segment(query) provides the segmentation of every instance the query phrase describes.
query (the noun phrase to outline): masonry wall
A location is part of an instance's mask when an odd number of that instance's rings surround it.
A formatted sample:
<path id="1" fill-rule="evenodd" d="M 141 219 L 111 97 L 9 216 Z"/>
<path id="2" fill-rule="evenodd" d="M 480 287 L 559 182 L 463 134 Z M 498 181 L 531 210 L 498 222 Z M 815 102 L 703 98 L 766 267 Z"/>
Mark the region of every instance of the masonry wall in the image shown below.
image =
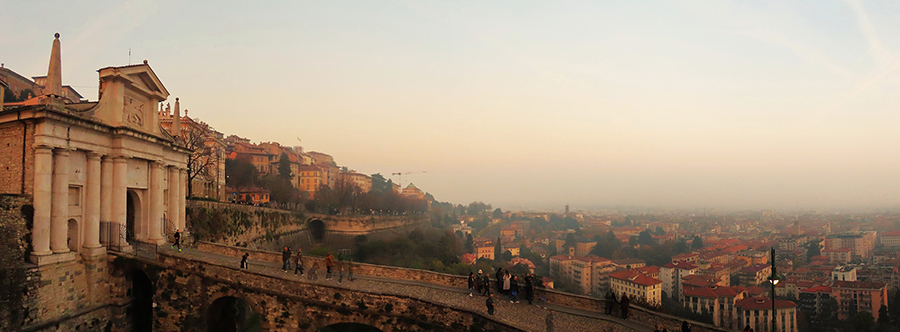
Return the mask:
<path id="1" fill-rule="evenodd" d="M 188 200 L 186 204 L 186 224 L 195 239 L 207 241 L 214 241 L 230 245 L 237 245 L 246 246 L 260 238 L 272 237 L 284 232 L 288 232 L 306 229 L 306 218 L 303 213 L 260 207 L 218 202 Z"/>
<path id="2" fill-rule="evenodd" d="M 0 194 L 9 194 L 30 195 L 33 191 L 33 180 L 34 158 L 33 154 L 34 132 L 34 125 L 29 122 L 10 122 L 0 126 Z"/>

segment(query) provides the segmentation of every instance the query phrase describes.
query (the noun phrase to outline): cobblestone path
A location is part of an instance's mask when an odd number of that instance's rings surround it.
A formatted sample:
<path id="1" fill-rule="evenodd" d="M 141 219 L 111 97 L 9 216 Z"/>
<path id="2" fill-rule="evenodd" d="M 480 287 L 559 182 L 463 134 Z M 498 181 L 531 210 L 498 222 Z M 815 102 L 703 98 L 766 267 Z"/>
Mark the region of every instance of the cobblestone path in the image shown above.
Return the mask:
<path id="1" fill-rule="evenodd" d="M 337 278 L 325 280 L 324 268 L 320 269 L 317 280 L 313 281 L 305 277 L 295 276 L 292 271 L 284 274 L 280 263 L 250 260 L 250 271 L 292 281 L 341 287 L 366 292 L 373 292 L 417 298 L 436 303 L 444 304 L 486 314 L 485 297 L 481 296 L 468 297 L 466 289 L 405 280 L 399 280 L 358 274 L 352 282 L 345 280 L 341 285 L 337 285 Z M 600 312 L 546 304 L 546 309 L 535 305 L 529 305 L 525 302 L 512 304 L 503 295 L 495 294 L 495 314 L 493 319 L 527 331 L 546 332 L 545 318 L 551 308 L 554 312 L 555 331 L 648 331 L 652 331 L 652 327 L 632 321 L 626 321 L 605 315 Z M 240 258 L 201 251 L 191 248 L 184 248 L 182 253 L 161 245 L 159 251 L 165 251 L 168 255 L 183 256 L 219 265 L 239 267 Z"/>

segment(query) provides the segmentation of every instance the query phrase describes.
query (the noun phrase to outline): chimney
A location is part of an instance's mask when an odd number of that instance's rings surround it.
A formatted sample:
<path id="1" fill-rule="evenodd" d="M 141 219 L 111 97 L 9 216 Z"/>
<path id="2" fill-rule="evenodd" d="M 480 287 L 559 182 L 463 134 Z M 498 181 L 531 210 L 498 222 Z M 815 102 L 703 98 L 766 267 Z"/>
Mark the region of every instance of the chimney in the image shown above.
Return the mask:
<path id="1" fill-rule="evenodd" d="M 175 108 L 172 129 L 171 133 L 178 141 L 181 136 L 181 130 L 180 126 L 181 126 L 180 103 L 179 98 L 176 97 Z"/>

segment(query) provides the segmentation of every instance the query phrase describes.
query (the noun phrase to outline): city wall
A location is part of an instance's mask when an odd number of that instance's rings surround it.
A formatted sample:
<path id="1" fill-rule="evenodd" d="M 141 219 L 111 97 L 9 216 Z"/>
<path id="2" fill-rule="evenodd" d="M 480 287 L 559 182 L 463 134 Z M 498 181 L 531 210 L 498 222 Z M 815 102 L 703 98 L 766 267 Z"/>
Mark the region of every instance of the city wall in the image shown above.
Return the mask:
<path id="1" fill-rule="evenodd" d="M 429 271 L 360 263 L 353 263 L 354 274 L 389 278 L 393 279 L 413 281 L 460 288 L 467 287 L 467 277 Z M 553 290 L 537 289 L 535 293 L 535 299 L 545 297 L 548 303 L 572 308 L 598 311 L 602 312 L 606 304 L 605 300 L 586 296 L 566 293 Z M 281 262 L 281 253 L 277 252 L 236 247 L 206 242 L 198 242 L 198 249 L 205 251 L 236 257 L 240 257 L 245 253 L 249 253 L 251 260 L 258 260 L 272 262 Z M 685 319 L 657 312 L 646 308 L 631 305 L 630 319 L 651 325 L 658 324 L 671 330 L 680 330 L 682 323 Z M 699 331 L 722 332 L 727 330 L 703 323 L 692 321 L 693 327 L 692 331 Z M 318 257 L 304 256 L 305 266 L 309 268 L 316 260 L 324 268 L 324 257 Z"/>

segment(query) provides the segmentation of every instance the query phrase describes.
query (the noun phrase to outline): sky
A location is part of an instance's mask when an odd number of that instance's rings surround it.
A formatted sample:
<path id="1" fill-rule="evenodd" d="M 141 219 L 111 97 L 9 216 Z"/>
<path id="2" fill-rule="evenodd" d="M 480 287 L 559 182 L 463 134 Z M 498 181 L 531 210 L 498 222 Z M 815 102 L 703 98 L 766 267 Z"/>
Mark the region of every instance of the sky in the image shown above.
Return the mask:
<path id="1" fill-rule="evenodd" d="M 900 19 L 900 3 L 893 1 L 575 1 L 557 2 L 535 1 L 134 1 L 16 1 L 4 4 L 0 17 L 0 63 L 26 77 L 46 75 L 53 33 L 61 33 L 63 82 L 96 101 L 99 68 L 139 63 L 146 59 L 174 98 L 178 96 L 191 117 L 199 118 L 223 133 L 328 153 L 341 165 L 365 173 L 424 172 L 403 177 L 442 201 L 462 203 L 481 201 L 506 209 L 560 209 L 567 203 L 575 210 L 624 205 L 645 207 L 731 209 L 844 209 L 900 206 Z"/>

